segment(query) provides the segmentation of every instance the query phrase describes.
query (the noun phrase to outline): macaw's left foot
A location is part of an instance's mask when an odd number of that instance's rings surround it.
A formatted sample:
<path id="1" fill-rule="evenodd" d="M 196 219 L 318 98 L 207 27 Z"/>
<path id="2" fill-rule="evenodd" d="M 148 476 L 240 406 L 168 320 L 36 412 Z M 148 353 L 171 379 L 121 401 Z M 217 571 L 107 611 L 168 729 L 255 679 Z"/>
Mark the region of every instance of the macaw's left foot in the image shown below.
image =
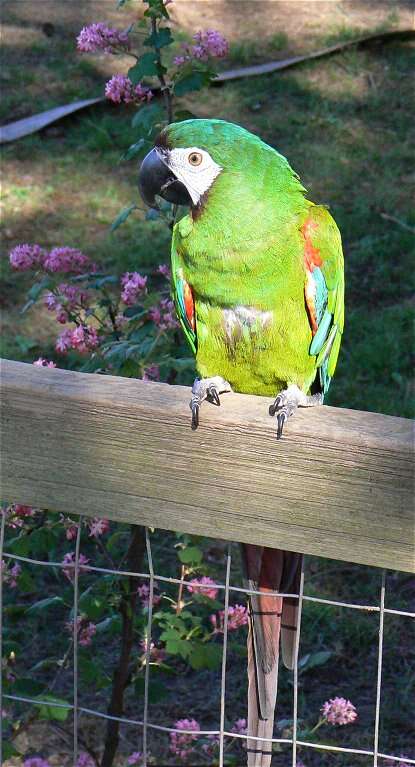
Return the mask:
<path id="1" fill-rule="evenodd" d="M 192 387 L 192 397 L 190 403 L 190 408 L 192 412 L 192 423 L 191 425 L 193 430 L 197 429 L 199 422 L 199 414 L 200 406 L 204 400 L 216 405 L 220 406 L 219 394 L 233 391 L 230 385 L 226 380 L 219 376 L 215 376 L 207 379 L 200 379 L 196 378 Z"/>
<path id="2" fill-rule="evenodd" d="M 307 395 L 295 385 L 291 385 L 287 389 L 282 391 L 276 398 L 274 402 L 269 408 L 269 414 L 272 416 L 277 415 L 277 439 L 281 439 L 284 426 L 289 417 L 293 415 L 298 407 L 309 407 L 323 404 L 323 394 Z"/>

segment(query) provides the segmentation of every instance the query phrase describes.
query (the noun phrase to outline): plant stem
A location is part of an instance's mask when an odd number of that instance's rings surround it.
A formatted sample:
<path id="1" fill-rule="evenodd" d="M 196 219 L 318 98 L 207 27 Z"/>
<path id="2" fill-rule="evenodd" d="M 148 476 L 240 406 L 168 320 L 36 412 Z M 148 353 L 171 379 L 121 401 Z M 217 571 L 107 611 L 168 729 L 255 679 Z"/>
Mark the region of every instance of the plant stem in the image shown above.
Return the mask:
<path id="1" fill-rule="evenodd" d="M 123 594 L 119 608 L 122 620 L 121 641 L 121 650 L 117 666 L 114 670 L 111 698 L 108 710 L 108 714 L 115 717 L 122 717 L 124 706 L 124 693 L 129 681 L 129 668 L 134 636 L 134 620 L 137 598 L 137 586 L 135 577 L 128 577 L 128 592 Z M 127 558 L 129 570 L 136 573 L 141 571 L 145 547 L 145 535 L 144 528 L 140 526 L 131 526 L 130 541 Z M 104 751 L 101 762 L 101 767 L 112 767 L 119 743 L 119 732 L 120 722 L 108 720 Z"/>
<path id="2" fill-rule="evenodd" d="M 155 49 L 157 62 L 159 69 L 158 77 L 163 95 L 167 118 L 169 125 L 173 120 L 173 115 L 172 92 L 170 87 L 167 83 L 163 73 L 161 69 L 162 65 L 160 49 L 156 47 Z M 157 34 L 157 20 L 153 17 L 151 20 L 151 28 L 153 36 Z"/>

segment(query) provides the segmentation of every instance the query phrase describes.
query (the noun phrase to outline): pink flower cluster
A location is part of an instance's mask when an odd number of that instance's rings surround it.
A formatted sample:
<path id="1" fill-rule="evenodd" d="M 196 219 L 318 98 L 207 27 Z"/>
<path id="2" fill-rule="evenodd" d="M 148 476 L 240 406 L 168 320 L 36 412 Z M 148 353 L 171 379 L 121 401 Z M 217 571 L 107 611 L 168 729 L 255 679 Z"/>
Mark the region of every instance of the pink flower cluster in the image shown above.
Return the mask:
<path id="1" fill-rule="evenodd" d="M 64 324 L 70 320 L 69 315 L 75 311 L 88 308 L 89 293 L 78 286 L 67 283 L 62 283 L 56 287 L 56 292 L 47 292 L 44 297 L 44 301 L 46 308 L 50 311 L 56 312 L 56 318 L 59 323 Z"/>
<path id="2" fill-rule="evenodd" d="M 151 308 L 148 313 L 149 318 L 157 325 L 160 330 L 164 331 L 178 327 L 178 323 L 175 314 L 175 310 L 173 302 L 170 299 L 166 298 L 161 300 L 159 304 Z"/>
<path id="3" fill-rule="evenodd" d="M 88 621 L 80 616 L 78 616 L 76 625 L 77 629 L 78 641 L 79 645 L 84 646 L 88 646 L 92 643 L 92 638 L 96 632 L 96 625 L 92 622 Z M 65 627 L 72 636 L 74 632 L 74 621 L 70 621 L 65 624 Z"/>
<path id="4" fill-rule="evenodd" d="M 335 725 L 345 725 L 354 722 L 357 717 L 356 707 L 347 699 L 340 697 L 336 697 L 324 703 L 321 709 L 322 714 L 328 723 Z"/>
<path id="5" fill-rule="evenodd" d="M 46 360 L 45 358 L 39 357 L 35 362 L 34 360 L 33 365 L 38 367 L 55 368 L 56 368 L 56 364 L 55 362 Z"/>
<path id="6" fill-rule="evenodd" d="M 146 366 L 143 371 L 142 380 L 147 382 L 152 381 L 160 381 L 160 370 L 158 364 L 151 364 Z"/>
<path id="7" fill-rule="evenodd" d="M 62 569 L 66 577 L 72 582 L 74 578 L 75 568 L 75 552 L 70 552 L 65 555 L 62 563 L 64 566 Z M 89 559 L 81 553 L 79 557 L 79 573 L 84 572 L 88 569 L 85 566 L 89 563 Z"/>
<path id="8" fill-rule="evenodd" d="M 141 601 L 143 608 L 149 608 L 149 603 L 150 587 L 146 582 L 137 588 L 137 594 Z M 158 604 L 161 600 L 161 596 L 157 594 L 156 595 L 153 590 L 153 606 Z M 159 588 L 158 584 L 154 581 L 154 590 Z"/>
<path id="9" fill-rule="evenodd" d="M 48 252 L 44 251 L 38 244 L 30 245 L 28 243 L 19 245 L 12 249 L 9 255 L 9 260 L 12 267 L 18 271 L 26 271 L 36 269 L 40 269 L 54 273 L 67 273 L 80 274 L 87 271 L 96 271 L 96 266 L 90 259 L 90 258 L 77 249 L 69 247 L 57 247 Z"/>
<path id="10" fill-rule="evenodd" d="M 11 588 L 16 588 L 17 584 L 17 579 L 21 572 L 21 567 L 17 562 L 13 565 L 2 560 L 0 566 L 0 573 L 2 577 L 3 583 Z"/>
<path id="11" fill-rule="evenodd" d="M 174 728 L 178 730 L 189 731 L 191 732 L 174 732 L 170 733 L 170 752 L 184 762 L 195 752 L 194 745 L 195 740 L 197 740 L 197 733 L 200 732 L 200 725 L 195 719 L 181 719 L 175 722 Z"/>
<path id="12" fill-rule="evenodd" d="M 144 277 L 137 272 L 126 272 L 121 279 L 122 290 L 121 295 L 121 299 L 127 306 L 131 306 L 135 304 L 139 296 L 144 294 L 146 291 L 147 277 Z"/>
<path id="13" fill-rule="evenodd" d="M 246 607 L 238 604 L 228 608 L 228 630 L 236 630 L 248 623 L 248 612 Z M 214 614 L 209 617 L 215 633 L 223 633 L 224 629 L 225 610 L 218 612 L 218 615 Z"/>
<path id="14" fill-rule="evenodd" d="M 221 58 L 227 55 L 229 48 L 228 42 L 218 30 L 206 30 L 205 32 L 199 31 L 193 37 L 196 43 L 192 46 L 184 45 L 184 53 L 180 56 L 174 58 L 173 63 L 177 66 L 182 66 L 189 61 L 194 60 L 207 61 L 211 58 Z"/>
<path id="15" fill-rule="evenodd" d="M 153 97 L 152 91 L 141 83 L 134 86 L 131 80 L 127 76 L 120 74 L 116 74 L 105 84 L 105 94 L 106 98 L 115 103 L 136 103 L 149 102 Z"/>
<path id="16" fill-rule="evenodd" d="M 66 328 L 58 337 L 55 344 L 55 349 L 60 353 L 65 353 L 71 349 L 73 349 L 81 353 L 85 353 L 94 349 L 99 345 L 99 338 L 96 328 L 92 326 L 82 325 L 78 325 L 74 329 Z"/>
<path id="17" fill-rule="evenodd" d="M 199 594 L 213 600 L 217 598 L 218 589 L 215 585 L 214 581 L 210 577 L 206 576 L 202 576 L 201 578 L 197 579 L 192 579 L 186 589 L 191 593 Z"/>
<path id="18" fill-rule="evenodd" d="M 129 43 L 128 32 L 108 27 L 104 22 L 98 22 L 82 28 L 77 38 L 77 49 L 82 52 L 95 52 L 102 51 L 106 53 L 115 53 L 117 48 L 125 50 L 129 50 Z"/>
<path id="19" fill-rule="evenodd" d="M 18 271 L 25 271 L 40 268 L 43 264 L 43 260 L 45 256 L 45 252 L 38 244 L 31 245 L 24 243 L 13 248 L 10 253 L 9 256 L 10 263 L 13 268 Z"/>
<path id="20" fill-rule="evenodd" d="M 23 527 L 25 519 L 32 517 L 37 513 L 33 507 L 27 506 L 20 504 L 13 504 L 6 508 L 7 524 L 10 527 L 14 529 Z"/>

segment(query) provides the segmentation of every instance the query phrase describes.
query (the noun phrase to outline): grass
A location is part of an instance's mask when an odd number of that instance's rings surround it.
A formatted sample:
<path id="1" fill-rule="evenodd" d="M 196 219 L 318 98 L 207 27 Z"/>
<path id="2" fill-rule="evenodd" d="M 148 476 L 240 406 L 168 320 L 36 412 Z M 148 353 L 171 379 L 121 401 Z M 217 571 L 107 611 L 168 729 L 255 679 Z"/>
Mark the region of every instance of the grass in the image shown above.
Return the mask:
<path id="1" fill-rule="evenodd" d="M 413 234 L 406 228 L 415 226 L 410 192 L 413 178 L 410 144 L 413 122 L 410 74 L 414 56 L 410 45 L 396 42 L 369 50 L 350 50 L 333 58 L 308 64 L 283 73 L 243 80 L 186 98 L 185 106 L 200 116 L 214 116 L 239 122 L 279 149 L 300 175 L 313 201 L 328 204 L 342 231 L 346 265 L 346 329 L 338 368 L 329 398 L 330 404 L 409 417 L 413 414 L 412 352 L 413 344 Z M 53 355 L 54 325 L 41 309 L 22 315 L 18 314 L 28 285 L 27 277 L 10 273 L 5 260 L 10 247 L 24 241 L 77 246 L 113 270 L 139 269 L 168 259 L 168 233 L 155 222 L 145 222 L 140 212 L 112 235 L 108 228 L 119 211 L 137 199 L 135 162 L 119 163 L 120 154 L 137 138 L 130 126 L 132 110 L 103 105 L 66 119 L 52 128 L 2 148 L 2 160 L 6 178 L 3 195 L 3 356 L 31 361 L 42 353 Z M 338 693 L 351 698 L 359 708 L 359 724 L 349 731 L 324 734 L 344 744 L 371 748 L 374 691 L 377 657 L 377 616 L 305 604 L 301 653 L 329 649 L 333 654 L 324 666 L 309 670 L 301 679 L 300 714 L 305 720 L 315 715 L 324 700 Z M 72 29 L 62 29 L 64 48 L 60 36 L 8 49 L 6 91 L 2 106 L 4 122 L 71 100 L 100 93 L 107 63 L 74 55 Z M 411 643 L 409 621 L 389 616 L 386 621 L 384 688 L 381 727 L 381 748 L 399 754 L 410 746 Z M 375 605 L 379 600 L 380 579 L 377 570 L 312 558 L 308 563 L 306 586 L 311 594 Z M 208 726 L 216 720 L 217 704 L 213 691 L 218 680 L 217 672 L 187 673 L 176 686 L 168 683 L 169 695 L 151 713 L 165 723 L 190 713 Z M 281 33 L 259 50 L 248 40 L 235 42 L 231 49 L 232 67 L 283 55 L 291 44 Z M 236 649 L 229 658 L 228 688 L 230 709 L 242 716 L 245 685 L 244 659 Z M 410 589 L 406 575 L 389 574 L 390 606 L 409 609 Z M 300 755 L 308 767 L 359 767 L 350 757 L 311 752 Z M 282 672 L 278 720 L 289 716 L 292 693 L 288 674 Z M 313 47 L 317 48 L 355 34 L 356 29 L 341 28 L 323 31 Z M 167 568 L 169 536 L 160 535 L 156 566 Z M 283 751 L 274 762 L 279 767 L 287 763 Z M 131 698 L 128 711 L 136 713 L 136 705 Z M 237 560 L 234 580 L 241 579 Z M 47 77 L 50 84 L 47 94 L 43 84 Z M 371 762 L 362 758 L 362 767 Z"/>

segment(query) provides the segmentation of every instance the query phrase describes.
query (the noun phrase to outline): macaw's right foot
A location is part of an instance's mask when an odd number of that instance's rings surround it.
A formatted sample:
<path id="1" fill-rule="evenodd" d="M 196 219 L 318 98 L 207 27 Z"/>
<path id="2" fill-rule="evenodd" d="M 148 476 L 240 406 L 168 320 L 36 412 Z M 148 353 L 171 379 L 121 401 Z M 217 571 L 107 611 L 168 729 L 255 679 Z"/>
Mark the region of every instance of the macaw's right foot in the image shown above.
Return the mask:
<path id="1" fill-rule="evenodd" d="M 232 391 L 230 384 L 220 376 L 217 376 L 209 378 L 203 379 L 196 378 L 192 387 L 192 397 L 190 403 L 190 408 L 192 412 L 192 419 L 191 426 L 194 431 L 199 425 L 199 412 L 201 404 L 205 400 L 217 406 L 220 406 L 220 400 L 219 395 L 223 393 Z"/>

